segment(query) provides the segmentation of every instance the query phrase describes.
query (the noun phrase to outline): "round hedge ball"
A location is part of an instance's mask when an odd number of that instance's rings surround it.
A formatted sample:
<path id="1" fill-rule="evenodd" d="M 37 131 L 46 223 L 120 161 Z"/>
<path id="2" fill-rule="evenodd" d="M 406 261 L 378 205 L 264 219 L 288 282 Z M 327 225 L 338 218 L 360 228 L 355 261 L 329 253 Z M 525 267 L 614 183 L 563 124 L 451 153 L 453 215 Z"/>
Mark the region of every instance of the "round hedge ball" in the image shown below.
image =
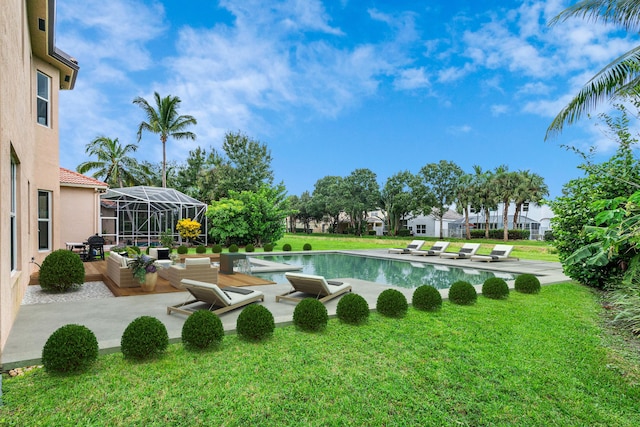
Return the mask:
<path id="1" fill-rule="evenodd" d="M 459 305 L 472 305 L 476 303 L 477 299 L 477 294 L 475 288 L 469 282 L 463 281 L 457 281 L 450 286 L 448 299 L 453 303 Z"/>
<path id="2" fill-rule="evenodd" d="M 44 260 L 40 268 L 39 277 L 39 281 L 42 289 L 57 292 L 63 292 L 80 286 L 84 283 L 85 277 L 85 272 L 83 263 L 78 255 L 68 250 L 60 249 L 50 253 Z"/>
<path id="3" fill-rule="evenodd" d="M 514 286 L 515 290 L 522 293 L 531 294 L 536 294 L 540 292 L 541 286 L 539 279 L 535 276 L 531 274 L 523 274 L 516 277 Z"/>
<path id="4" fill-rule="evenodd" d="M 132 321 L 127 327 L 124 332 L 121 339 L 121 351 L 126 358 L 141 360 L 157 356 L 164 352 L 168 346 L 168 333 L 164 324 L 157 318 L 150 316 L 141 316 Z"/>
<path id="5" fill-rule="evenodd" d="M 426 311 L 435 311 L 440 309 L 442 305 L 442 297 L 439 291 L 435 287 L 428 285 L 422 285 L 415 289 L 412 298 L 412 304 L 415 309 Z"/>
<path id="6" fill-rule="evenodd" d="M 491 277 L 486 279 L 482 287 L 482 294 L 486 297 L 492 299 L 506 299 L 509 295 L 509 289 L 507 284 L 505 280 L 501 278 L 495 277 Z"/>
<path id="7" fill-rule="evenodd" d="M 224 336 L 224 330 L 223 325 L 219 317 L 213 312 L 206 310 L 198 310 L 187 318 L 183 326 L 181 336 L 184 346 L 188 349 L 196 349 L 203 350 L 218 347 L 222 341 Z"/>
<path id="8" fill-rule="evenodd" d="M 97 358 L 99 349 L 97 340 L 94 333 L 89 329 L 84 326 L 75 324 L 69 324 L 57 329 L 48 339 L 43 349 L 42 356 L 42 363 L 47 371 L 53 373 L 71 373 L 84 371 L 90 367 Z"/>
<path id="9" fill-rule="evenodd" d="M 293 322 L 295 326 L 301 330 L 311 332 L 323 331 L 326 327 L 328 322 L 328 313 L 324 304 L 316 299 L 312 298 L 305 298 L 296 305 L 293 315 Z"/>
<path id="10" fill-rule="evenodd" d="M 271 336 L 275 328 L 275 322 L 272 313 L 263 305 L 252 304 L 244 308 L 238 317 L 236 327 L 239 337 L 251 341 L 259 341 L 267 338 Z"/>
<path id="11" fill-rule="evenodd" d="M 283 251 L 291 251 L 292 249 L 292 248 L 291 244 L 287 243 L 285 243 L 282 248 Z"/>
<path id="12" fill-rule="evenodd" d="M 404 316 L 408 310 L 408 303 L 406 298 L 403 293 L 395 289 L 385 289 L 378 297 L 376 305 L 377 311 L 381 314 L 388 317 L 394 317 L 398 318 Z"/>
<path id="13" fill-rule="evenodd" d="M 337 304 L 336 315 L 341 321 L 350 324 L 357 325 L 363 323 L 368 319 L 370 312 L 368 304 L 362 296 L 354 293 L 348 293 L 341 298 Z"/>

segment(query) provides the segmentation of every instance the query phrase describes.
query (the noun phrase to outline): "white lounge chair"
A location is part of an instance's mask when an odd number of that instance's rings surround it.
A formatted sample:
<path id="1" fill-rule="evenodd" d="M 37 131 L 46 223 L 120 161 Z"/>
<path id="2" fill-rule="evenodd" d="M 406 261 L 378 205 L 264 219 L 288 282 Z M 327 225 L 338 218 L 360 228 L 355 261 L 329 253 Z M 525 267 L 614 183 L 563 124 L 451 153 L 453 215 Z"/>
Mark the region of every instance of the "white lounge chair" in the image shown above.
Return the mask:
<path id="1" fill-rule="evenodd" d="M 284 294 L 276 296 L 276 302 L 283 300 L 298 302 L 304 298 L 311 296 L 323 303 L 347 292 L 350 292 L 352 288 L 350 284 L 342 282 L 328 281 L 322 276 L 288 272 L 284 275 L 291 285 L 292 289 Z M 300 296 L 290 296 L 295 293 L 300 293 Z"/>
<path id="2" fill-rule="evenodd" d="M 214 284 L 188 279 L 183 279 L 181 282 L 182 287 L 189 292 L 193 299 L 188 299 L 183 303 L 167 307 L 167 315 L 174 311 L 183 314 L 190 315 L 198 309 L 196 308 L 190 309 L 186 306 L 191 306 L 198 303 L 216 314 L 220 314 L 249 304 L 256 301 L 264 301 L 264 294 L 260 291 L 242 288 L 227 287 L 223 289 Z"/>
<path id="3" fill-rule="evenodd" d="M 468 259 L 476 253 L 480 246 L 480 244 L 476 243 L 465 243 L 461 249 L 457 252 L 444 252 L 440 254 L 440 258 L 457 259 Z"/>
<path id="4" fill-rule="evenodd" d="M 408 244 L 406 248 L 389 248 L 388 253 L 406 254 L 410 254 L 414 251 L 419 250 L 421 249 L 425 242 L 426 241 L 420 240 L 413 240 L 412 242 Z"/>
<path id="5" fill-rule="evenodd" d="M 411 251 L 411 255 L 430 256 L 436 256 L 446 251 L 450 243 L 445 241 L 437 241 L 432 245 L 430 249 L 426 250 L 415 250 Z"/>
<path id="6" fill-rule="evenodd" d="M 513 249 L 513 245 L 507 245 L 497 244 L 493 249 L 489 255 L 473 255 L 471 258 L 472 261 L 479 261 L 490 262 L 495 261 L 518 260 L 518 258 L 510 257 L 510 254 Z"/>

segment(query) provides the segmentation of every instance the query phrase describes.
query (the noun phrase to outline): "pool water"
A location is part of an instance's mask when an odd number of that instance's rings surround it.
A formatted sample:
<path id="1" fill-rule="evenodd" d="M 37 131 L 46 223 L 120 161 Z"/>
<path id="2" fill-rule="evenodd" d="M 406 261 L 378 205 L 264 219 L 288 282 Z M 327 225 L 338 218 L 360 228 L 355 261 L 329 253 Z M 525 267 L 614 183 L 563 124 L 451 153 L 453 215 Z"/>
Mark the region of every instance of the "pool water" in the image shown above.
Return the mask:
<path id="1" fill-rule="evenodd" d="M 515 280 L 515 274 L 482 270 L 471 268 L 452 267 L 425 263 L 334 253 L 309 255 L 305 254 L 279 255 L 266 255 L 251 257 L 257 259 L 303 267 L 301 273 L 320 275 L 328 279 L 335 278 L 355 278 L 387 285 L 391 285 L 407 288 L 415 288 L 424 284 L 431 285 L 439 289 L 448 289 L 453 282 L 463 280 L 475 285 L 480 285 L 488 278 L 497 276 L 507 280 Z M 279 283 L 286 283 L 283 271 L 270 273 L 253 273 L 253 275 Z"/>

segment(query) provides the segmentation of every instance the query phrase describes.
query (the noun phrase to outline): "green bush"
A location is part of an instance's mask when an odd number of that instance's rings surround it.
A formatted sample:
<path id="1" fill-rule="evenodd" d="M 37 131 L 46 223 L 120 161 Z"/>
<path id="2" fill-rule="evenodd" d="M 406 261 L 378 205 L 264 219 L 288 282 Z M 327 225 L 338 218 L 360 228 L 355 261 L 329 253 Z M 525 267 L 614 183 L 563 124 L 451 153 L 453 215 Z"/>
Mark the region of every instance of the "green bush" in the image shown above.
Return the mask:
<path id="1" fill-rule="evenodd" d="M 238 317 L 236 327 L 239 337 L 251 341 L 259 341 L 267 338 L 271 336 L 275 328 L 275 324 L 273 315 L 264 305 L 253 304 L 244 308 Z"/>
<path id="2" fill-rule="evenodd" d="M 469 282 L 463 281 L 457 281 L 450 286 L 448 299 L 453 303 L 460 305 L 472 305 L 476 303 L 477 299 L 477 294 L 475 288 Z"/>
<path id="3" fill-rule="evenodd" d="M 305 243 L 303 246 L 303 250 L 306 251 L 311 251 L 312 249 L 312 245 L 308 243 Z"/>
<path id="4" fill-rule="evenodd" d="M 362 296 L 354 293 L 348 293 L 341 297 L 340 301 L 338 303 L 336 311 L 337 317 L 343 322 L 350 324 L 355 324 L 355 325 L 363 323 L 368 319 L 370 312 L 367 302 Z"/>
<path id="5" fill-rule="evenodd" d="M 296 327 L 303 331 L 314 332 L 324 330 L 328 322 L 328 313 L 326 308 L 323 303 L 313 298 L 305 298 L 297 304 L 294 310 L 293 317 L 293 322 Z"/>
<path id="6" fill-rule="evenodd" d="M 514 286 L 515 290 L 522 293 L 531 294 L 536 294 L 540 292 L 541 286 L 539 279 L 535 276 L 531 274 L 523 274 L 516 277 Z"/>
<path id="7" fill-rule="evenodd" d="M 422 285 L 415 289 L 412 298 L 412 303 L 413 307 L 419 310 L 428 311 L 435 311 L 441 308 L 442 304 L 442 297 L 439 291 L 435 287 L 428 285 Z"/>
<path id="8" fill-rule="evenodd" d="M 271 243 L 266 243 L 268 244 L 264 244 L 263 248 L 264 252 L 269 252 L 273 251 L 274 247 L 275 246 Z"/>
<path id="9" fill-rule="evenodd" d="M 238 245 L 234 244 L 231 244 L 228 248 L 229 253 L 236 253 L 240 250 L 239 249 Z"/>
<path id="10" fill-rule="evenodd" d="M 219 244 L 214 244 L 211 249 L 212 253 L 217 253 L 217 254 L 221 253 L 223 249 L 221 245 Z"/>
<path id="11" fill-rule="evenodd" d="M 196 248 L 196 253 L 198 254 L 202 254 L 206 253 L 206 247 L 203 245 L 198 245 Z"/>
<path id="12" fill-rule="evenodd" d="M 188 253 L 188 247 L 184 245 L 180 245 L 177 249 L 177 253 L 183 255 Z"/>
<path id="13" fill-rule="evenodd" d="M 381 314 L 388 317 L 403 317 L 408 310 L 408 303 L 404 294 L 397 290 L 393 289 L 386 289 L 378 296 L 376 306 L 377 311 Z"/>
<path id="14" fill-rule="evenodd" d="M 48 339 L 42 351 L 42 362 L 46 370 L 53 373 L 65 373 L 80 372 L 88 369 L 97 358 L 99 349 L 97 340 L 93 332 L 84 326 L 75 324 L 69 324 L 57 329 Z"/>
<path id="15" fill-rule="evenodd" d="M 160 233 L 160 239 L 159 237 L 161 247 L 168 248 L 170 253 L 171 252 L 172 252 L 174 241 L 172 231 L 171 229 L 167 229 L 166 231 Z"/>
<path id="16" fill-rule="evenodd" d="M 255 248 L 253 244 L 247 244 L 245 247 L 245 252 L 249 252 L 248 253 L 256 251 L 255 250 Z"/>
<path id="17" fill-rule="evenodd" d="M 123 334 L 121 340 L 121 350 L 125 358 L 141 360 L 156 356 L 164 352 L 168 346 L 168 335 L 166 327 L 161 321 L 154 317 L 148 316 L 141 316 L 134 320 L 128 325 Z"/>
<path id="18" fill-rule="evenodd" d="M 223 325 L 219 317 L 213 312 L 206 310 L 198 310 L 187 318 L 183 326 L 181 336 L 184 346 L 188 349 L 199 349 L 201 350 L 218 347 L 222 341 L 224 336 L 224 330 Z"/>
<path id="19" fill-rule="evenodd" d="M 77 288 L 83 284 L 85 279 L 85 272 L 82 260 L 78 255 L 68 250 L 60 249 L 49 254 L 44 260 L 40 268 L 39 281 L 42 289 L 57 292 L 64 292 L 68 290 Z"/>
<path id="20" fill-rule="evenodd" d="M 508 236 L 509 240 L 528 240 L 530 236 L 530 230 L 512 229 L 508 231 Z M 502 240 L 504 236 L 504 229 L 489 229 L 489 239 Z M 485 238 L 485 229 L 475 229 L 470 232 L 472 239 L 481 239 Z"/>
<path id="21" fill-rule="evenodd" d="M 505 280 L 501 278 L 495 277 L 490 277 L 484 281 L 482 288 L 482 294 L 486 297 L 493 299 L 506 299 L 509 295 L 509 289 L 507 284 Z"/>
<path id="22" fill-rule="evenodd" d="M 291 251 L 292 249 L 292 248 L 291 244 L 287 243 L 283 245 L 282 250 L 285 251 Z"/>

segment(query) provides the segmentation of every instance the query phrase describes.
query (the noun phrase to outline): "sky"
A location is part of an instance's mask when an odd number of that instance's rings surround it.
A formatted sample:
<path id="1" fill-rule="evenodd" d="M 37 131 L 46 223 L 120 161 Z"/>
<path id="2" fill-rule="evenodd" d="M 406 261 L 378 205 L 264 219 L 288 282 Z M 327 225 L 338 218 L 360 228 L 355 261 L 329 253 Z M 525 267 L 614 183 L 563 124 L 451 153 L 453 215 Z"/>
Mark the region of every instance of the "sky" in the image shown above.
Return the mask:
<path id="1" fill-rule="evenodd" d="M 592 76 L 614 58 L 637 45 L 639 41 L 614 27 L 573 19 L 550 27 L 548 22 L 572 2 L 557 0 L 535 1 L 493 0 L 406 1 L 302 0 L 269 1 L 201 0 L 57 0 L 56 45 L 79 61 L 80 69 L 74 90 L 60 92 L 60 165 L 73 170 L 88 158 L 84 147 L 99 135 L 117 139 L 124 144 L 137 142 L 137 126 L 146 118 L 133 99 L 140 96 L 152 102 L 154 92 L 181 98 L 180 113 L 194 116 L 199 123 L 191 129 L 198 136 L 195 141 L 168 140 L 167 159 L 183 163 L 193 148 L 221 149 L 225 133 L 240 131 L 270 148 L 276 183 L 283 182 L 291 196 L 313 191 L 315 181 L 329 175 L 347 176 L 356 169 L 367 168 L 375 173 L 381 186 L 394 174 L 406 170 L 417 174 L 422 166 L 442 160 L 453 161 L 470 174 L 476 164 L 487 170 L 506 164 L 511 171 L 528 170 L 543 176 L 553 198 L 561 195 L 562 185 L 583 174 L 577 167 L 583 160 L 565 147 L 598 147 L 597 161 L 607 159 L 616 148 L 595 119 L 584 118 L 547 142 L 544 133 L 554 117 Z M 158 135 L 144 133 L 135 157 L 156 163 L 163 158 Z"/>

